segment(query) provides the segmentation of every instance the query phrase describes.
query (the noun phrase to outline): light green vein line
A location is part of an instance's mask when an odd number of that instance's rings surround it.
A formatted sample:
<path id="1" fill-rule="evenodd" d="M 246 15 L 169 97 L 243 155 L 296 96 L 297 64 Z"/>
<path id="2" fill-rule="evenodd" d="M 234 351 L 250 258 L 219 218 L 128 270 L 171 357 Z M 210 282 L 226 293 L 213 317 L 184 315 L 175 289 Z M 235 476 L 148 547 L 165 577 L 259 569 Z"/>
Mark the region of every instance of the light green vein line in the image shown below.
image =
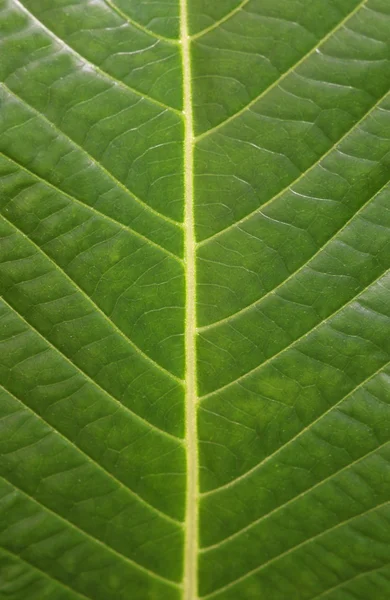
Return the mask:
<path id="1" fill-rule="evenodd" d="M 342 521 L 336 525 L 316 535 L 309 538 L 303 542 L 294 546 L 285 552 L 280 554 L 236 579 L 233 581 L 209 594 L 202 597 L 202 600 L 215 596 L 240 583 L 249 577 L 259 572 L 275 562 L 285 557 L 299 549 L 323 536 L 328 534 L 339 528 L 344 526 L 353 521 L 359 519 L 390 504 L 390 502 L 386 501 L 359 514 Z"/>
<path id="2" fill-rule="evenodd" d="M 242 8 L 251 0 L 242 0 L 237 6 L 223 17 L 210 26 L 205 28 L 197 33 L 191 36 L 191 40 L 195 40 L 201 37 L 207 33 L 217 28 L 225 22 L 232 18 L 236 14 L 242 10 Z"/>
<path id="3" fill-rule="evenodd" d="M 370 375 L 357 385 L 333 405 L 298 433 L 275 451 L 242 475 L 223 485 L 206 492 L 201 493 L 202 497 L 213 495 L 237 484 L 261 468 L 265 464 L 275 457 L 283 450 L 303 435 L 334 410 L 348 398 L 354 394 L 367 383 L 380 374 L 390 363 L 390 361 L 388 361 L 372 374 Z"/>
<path id="4" fill-rule="evenodd" d="M 198 245 L 201 246 L 206 244 L 217 238 L 228 231 L 237 227 L 249 220 L 280 197 L 294 186 L 325 159 L 329 155 L 334 151 L 338 151 L 338 146 L 351 134 L 357 129 L 360 124 L 366 120 L 384 99 L 389 95 L 388 89 L 370 108 L 359 120 L 354 123 L 352 127 L 347 130 L 335 143 L 308 168 L 298 176 L 295 180 L 290 183 L 274 196 L 245 216 L 238 221 L 221 230 L 209 237 L 199 242 Z M 298 194 L 300 192 L 294 192 Z"/>
<path id="5" fill-rule="evenodd" d="M 270 296 L 275 294 L 278 290 L 286 284 L 305 268 L 330 244 L 334 241 L 336 237 L 342 233 L 359 215 L 382 191 L 388 187 L 390 179 L 385 184 L 358 209 L 331 237 L 322 244 L 312 256 L 286 278 L 260 298 L 236 312 L 220 320 L 198 328 L 198 331 L 201 332 L 212 329 L 217 326 L 229 322 L 240 316 L 261 303 Z"/>
<path id="6" fill-rule="evenodd" d="M 308 600 L 316 600 L 319 598 L 326 596 L 330 593 L 337 589 L 348 585 L 352 583 L 356 580 L 372 574 L 388 567 L 389 567 L 390 563 L 386 563 L 378 567 L 360 573 L 350 578 L 345 580 L 313 597 Z"/>
<path id="7" fill-rule="evenodd" d="M 109 74 L 80 54 L 52 31 L 44 25 L 44 23 L 37 18 L 33 13 L 24 6 L 20 0 L 13 0 L 13 3 L 18 6 L 21 10 L 40 26 L 49 36 L 53 40 L 63 48 L 65 48 L 75 56 L 76 56 L 84 63 L 90 65 L 90 67 L 103 76 L 124 89 L 133 93 L 139 97 L 147 100 L 165 110 L 171 111 L 182 118 L 182 114 L 180 111 L 153 98 L 144 93 L 133 88 Z"/>
<path id="8" fill-rule="evenodd" d="M 46 257 L 49 262 L 53 265 L 55 269 L 62 273 L 64 277 L 68 280 L 71 285 L 75 287 L 78 291 L 86 300 L 102 317 L 116 333 L 128 343 L 133 349 L 137 353 L 147 362 L 170 378 L 179 383 L 182 384 L 183 380 L 179 378 L 146 354 L 127 336 L 91 298 L 77 283 L 74 279 L 72 279 L 62 267 L 56 262 L 36 243 L 3 214 L 2 213 L 2 218 L 22 236 L 41 254 Z"/>
<path id="9" fill-rule="evenodd" d="M 310 335 L 314 331 L 326 323 L 351 304 L 369 288 L 386 275 L 389 271 L 387 269 L 380 274 L 376 279 L 371 282 L 335 311 L 319 322 L 305 333 L 293 341 L 277 353 L 266 360 L 249 371 L 240 376 L 234 380 L 215 390 L 200 397 L 200 400 L 204 400 L 225 390 L 245 379 L 265 366 L 277 358 L 282 354 L 287 351 L 300 341 Z"/>
<path id="10" fill-rule="evenodd" d="M 156 39 L 161 40 L 167 42 L 171 44 L 178 45 L 180 40 L 163 36 L 152 31 L 133 19 L 128 15 L 121 10 L 115 3 L 110 0 L 103 0 L 108 7 L 109 7 L 123 19 L 136 28 L 149 35 Z"/>
<path id="11" fill-rule="evenodd" d="M 262 92 L 241 109 L 214 127 L 211 128 L 196 137 L 196 141 L 199 141 L 207 136 L 223 127 L 249 109 L 264 96 L 277 86 L 291 73 L 316 51 L 317 48 L 325 43 L 329 38 L 343 27 L 350 18 L 351 18 L 363 7 L 367 0 L 361 0 L 357 6 L 341 21 L 334 27 L 322 38 L 303 56 L 276 80 Z"/>
<path id="12" fill-rule="evenodd" d="M 334 472 L 324 479 L 318 482 L 314 485 L 308 488 L 301 493 L 293 497 L 288 501 L 280 505 L 268 513 L 264 515 L 222 540 L 212 545 L 202 548 L 200 552 L 205 553 L 218 548 L 235 539 L 255 527 L 260 523 L 269 519 L 270 517 L 296 501 L 301 499 L 314 490 L 330 481 L 335 477 L 359 463 L 365 460 L 390 444 L 390 441 L 388 440 L 371 451 L 348 464 L 344 467 Z"/>
<path id="13" fill-rule="evenodd" d="M 95 214 L 100 218 L 106 219 L 122 229 L 143 240 L 146 244 L 151 245 L 162 251 L 181 264 L 183 264 L 183 260 L 179 257 L 157 243 L 137 231 L 104 213 L 98 210 L 94 206 L 86 204 L 86 203 L 56 186 L 7 155 L 4 152 L 0 151 L 0 153 L 4 158 L 36 179 L 62 195 L 68 198 L 82 207 L 87 210 L 89 210 Z"/>
<path id="14" fill-rule="evenodd" d="M 48 512 L 56 518 L 64 523 L 69 527 L 85 537 L 94 543 L 100 546 L 124 562 L 128 563 L 129 565 L 147 575 L 147 577 L 151 577 L 173 587 L 180 587 L 180 584 L 166 578 L 143 566 L 126 556 L 117 551 L 113 548 L 97 538 L 91 535 L 81 528 L 41 502 L 39 500 L 22 489 L 2 475 L 0 475 L 1 478 L 13 487 L 20 493 L 27 497 L 31 501 L 44 510 Z"/>
<path id="15" fill-rule="evenodd" d="M 253 521 L 244 527 L 220 541 L 216 543 L 201 549 L 201 552 L 206 553 L 220 547 L 242 535 L 246 532 L 256 527 L 260 523 L 267 520 L 272 516 L 295 502 L 303 498 L 308 494 L 330 481 L 335 477 L 346 471 L 361 462 L 390 444 L 390 440 L 387 441 L 366 454 L 362 456 L 358 459 L 348 464 L 344 467 L 332 473 L 332 474 L 318 482 L 314 485 L 308 488 L 301 493 L 293 497 L 288 501 L 277 507 L 268 513 Z"/>
<path id="16" fill-rule="evenodd" d="M 69 438 L 60 432 L 54 425 L 47 421 L 44 417 L 34 410 L 21 399 L 17 397 L 14 393 L 0 383 L 0 386 L 6 393 L 12 397 L 25 409 L 45 424 L 53 432 L 64 440 L 68 444 L 87 459 L 87 462 L 91 463 L 99 470 L 103 472 L 117 485 L 127 493 L 128 493 L 149 510 L 165 520 L 180 528 L 183 528 L 183 523 L 161 511 L 152 505 L 131 489 L 91 456 Z M 13 310 L 11 306 L 3 299 L 4 302 Z"/>
<path id="17" fill-rule="evenodd" d="M 43 335 L 29 322 L 10 304 L 7 301 L 4 296 L 0 299 L 30 328 L 49 346 L 58 354 L 60 355 L 74 368 L 84 377 L 97 388 L 101 391 L 117 405 L 126 412 L 127 412 L 136 420 L 149 428 L 150 428 L 160 435 L 165 436 L 179 444 L 184 444 L 183 440 L 159 428 L 131 410 L 95 381 L 84 371 L 58 348 Z"/>
<path id="18" fill-rule="evenodd" d="M 186 506 L 186 532 L 184 554 L 184 600 L 196 600 L 198 596 L 198 568 L 197 564 L 199 543 L 198 535 L 199 507 L 199 471 L 197 417 L 197 406 L 198 398 L 197 394 L 196 343 L 196 249 L 194 207 L 194 158 L 193 153 L 194 145 L 190 40 L 188 32 L 188 0 L 180 0 L 180 38 L 182 49 L 183 87 L 183 99 L 185 124 L 184 151 L 184 190 L 185 218 L 184 222 L 185 240 L 185 268 L 186 290 L 185 335 L 185 357 L 186 383 L 185 404 L 186 414 L 185 418 L 187 461 Z"/>
<path id="19" fill-rule="evenodd" d="M 98 161 L 76 142 L 66 134 L 44 115 L 28 103 L 7 86 L 4 82 L 0 82 L 0 87 L 2 86 L 8 94 L 14 97 L 19 102 L 24 105 L 40 119 L 46 123 L 51 129 L 55 131 L 58 136 L 62 136 L 65 139 L 75 148 L 79 150 L 95 165 L 112 180 L 114 184 L 122 189 L 127 195 L 144 209 L 152 213 L 159 218 L 172 224 L 178 227 L 182 227 L 181 223 L 177 222 L 154 209 L 144 201 L 139 198 L 122 183 L 117 179 Z"/>
<path id="20" fill-rule="evenodd" d="M 7 549 L 3 546 L 1 546 L 0 551 L 9 556 L 18 560 L 26 565 L 30 568 L 44 576 L 45 578 L 55 582 L 58 585 L 64 588 L 69 591 L 73 594 L 81 598 L 88 600 L 93 600 L 92 597 L 86 595 L 81 592 L 76 591 L 75 589 L 36 566 L 32 563 L 21 557 L 21 555 Z"/>

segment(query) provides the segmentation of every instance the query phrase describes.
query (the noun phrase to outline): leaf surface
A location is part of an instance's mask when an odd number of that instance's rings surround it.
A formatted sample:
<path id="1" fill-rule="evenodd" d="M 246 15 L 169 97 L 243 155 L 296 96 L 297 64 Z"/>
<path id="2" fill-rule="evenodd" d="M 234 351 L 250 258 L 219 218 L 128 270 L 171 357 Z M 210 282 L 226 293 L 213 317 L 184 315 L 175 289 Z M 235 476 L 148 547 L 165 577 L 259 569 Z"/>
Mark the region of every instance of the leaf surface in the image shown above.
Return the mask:
<path id="1" fill-rule="evenodd" d="M 0 0 L 0 353 L 0 598 L 10 600 L 319 600 L 388 600 L 390 593 L 390 328 L 390 5 L 388 0 L 155 0 Z"/>

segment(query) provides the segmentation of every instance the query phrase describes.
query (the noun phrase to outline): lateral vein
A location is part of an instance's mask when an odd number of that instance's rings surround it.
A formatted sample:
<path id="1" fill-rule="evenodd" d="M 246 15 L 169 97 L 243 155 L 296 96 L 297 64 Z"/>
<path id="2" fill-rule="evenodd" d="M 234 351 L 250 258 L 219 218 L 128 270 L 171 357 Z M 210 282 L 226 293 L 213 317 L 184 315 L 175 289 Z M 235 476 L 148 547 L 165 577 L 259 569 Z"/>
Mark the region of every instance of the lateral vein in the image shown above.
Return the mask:
<path id="1" fill-rule="evenodd" d="M 42 183 L 73 202 L 97 215 L 98 218 L 106 219 L 117 226 L 144 241 L 148 245 L 150 245 L 165 253 L 181 265 L 184 261 L 178 256 L 156 242 L 134 229 L 97 209 L 92 205 L 90 205 L 60 188 L 17 161 L 0 150 L 0 155 L 31 176 L 36 180 Z"/>
<path id="2" fill-rule="evenodd" d="M 58 585 L 69 591 L 76 596 L 88 600 L 93 600 L 91 596 L 88 596 L 83 593 L 78 591 L 74 588 L 62 581 L 58 578 L 45 571 L 26 559 L 16 552 L 10 550 L 4 546 L 0 546 L 0 553 L 2 552 L 7 555 L 12 557 L 23 563 L 33 570 L 41 574 L 45 578 L 56 583 Z"/>
<path id="3" fill-rule="evenodd" d="M 180 528 L 184 525 L 181 522 L 158 509 L 143 498 L 137 493 L 115 476 L 114 474 L 88 454 L 69 437 L 65 436 L 61 431 L 48 421 L 38 412 L 32 408 L 21 398 L 16 396 L 11 390 L 0 384 L 0 389 L 2 389 L 18 403 L 24 409 L 40 421 L 49 428 L 51 432 L 58 436 L 73 449 L 79 453 L 90 463 L 97 469 L 103 472 L 122 489 L 143 505 L 149 510 L 165 520 Z"/>
<path id="4" fill-rule="evenodd" d="M 219 27 L 224 23 L 232 18 L 233 16 L 241 11 L 250 0 L 242 0 L 237 6 L 223 17 L 218 20 L 208 27 L 205 28 L 200 31 L 192 36 L 192 40 L 197 39 Z"/>
<path id="5" fill-rule="evenodd" d="M 302 436 L 330 413 L 335 410 L 358 390 L 375 377 L 383 372 L 390 363 L 389 360 L 373 373 L 363 380 L 353 388 L 326 411 L 318 416 L 315 420 L 311 422 L 303 429 L 278 448 L 271 454 L 266 457 L 260 462 L 255 465 L 249 470 L 232 480 L 218 487 L 202 493 L 201 496 L 209 496 L 222 491 L 235 485 L 252 474 L 257 471 L 265 464 L 275 457 L 284 449 Z M 242 529 L 241 532 L 252 524 L 250 524 Z M 205 551 L 208 548 L 204 548 Z"/>
<path id="6" fill-rule="evenodd" d="M 261 571 L 270 565 L 291 554 L 300 548 L 337 529 L 346 525 L 351 522 L 374 512 L 390 504 L 390 501 L 385 501 L 361 513 L 355 515 L 341 522 L 330 528 L 326 529 L 320 533 L 307 539 L 284 552 L 272 558 L 271 559 L 225 585 L 202 597 L 203 600 L 213 597 L 223 592 L 247 579 L 251 576 Z"/>
<path id="7" fill-rule="evenodd" d="M 125 340 L 132 348 L 139 355 L 149 364 L 171 379 L 182 385 L 183 380 L 178 377 L 157 362 L 147 354 L 120 329 L 115 323 L 100 307 L 84 289 L 38 244 L 10 220 L 2 213 L 0 213 L 2 218 L 19 234 L 24 238 L 41 254 L 53 265 L 55 269 L 61 273 L 66 279 L 85 299 L 99 314 L 119 336 Z"/>
<path id="8" fill-rule="evenodd" d="M 245 373 L 233 380 L 217 389 L 205 394 L 198 399 L 202 401 L 221 392 L 245 379 L 265 366 L 295 345 L 297 343 L 308 336 L 314 331 L 315 331 L 321 326 L 327 323 L 344 309 L 355 301 L 368 289 L 376 283 L 389 272 L 389 269 L 385 269 L 372 281 L 346 302 L 342 304 L 339 308 L 325 318 L 320 321 L 313 327 L 275 354 Z"/>
<path id="9" fill-rule="evenodd" d="M 274 509 L 258 518 L 239 530 L 230 535 L 219 542 L 203 548 L 201 551 L 205 553 L 221 547 L 244 534 L 248 531 L 253 529 L 262 522 L 268 520 L 273 515 L 281 511 L 295 502 L 305 498 L 308 494 L 324 485 L 335 478 L 342 473 L 349 470 L 357 464 L 361 463 L 368 458 L 383 449 L 389 447 L 389 440 L 362 456 L 351 463 L 349 463 L 342 468 L 332 473 L 327 477 L 319 481 L 315 484 L 301 493 L 293 497 L 285 503 L 278 506 Z"/>
<path id="10" fill-rule="evenodd" d="M 147 576 L 160 581 L 172 587 L 179 587 L 179 584 L 147 568 L 121 553 L 101 540 L 88 533 L 86 530 L 82 529 L 74 523 L 49 507 L 48 505 L 44 504 L 35 497 L 24 490 L 5 477 L 0 474 L 0 479 L 2 479 L 13 487 L 19 493 L 27 498 L 41 509 L 46 511 L 78 533 L 84 536 L 89 540 L 115 556 L 120 560 L 130 565 L 135 569 L 140 571 Z"/>
<path id="11" fill-rule="evenodd" d="M 148 35 L 158 40 L 164 41 L 173 44 L 178 44 L 178 40 L 174 38 L 170 38 L 156 33 L 146 27 L 137 21 L 133 19 L 128 15 L 121 10 L 112 0 L 104 0 L 105 4 L 114 12 L 131 25 Z"/>
<path id="12" fill-rule="evenodd" d="M 349 219 L 337 230 L 317 249 L 315 253 L 311 256 L 285 279 L 262 296 L 234 313 L 224 318 L 204 326 L 198 328 L 198 332 L 201 332 L 209 330 L 235 319 L 261 303 L 270 296 L 273 295 L 282 287 L 306 268 L 319 255 L 340 235 L 344 232 L 351 223 L 353 223 L 370 204 L 389 184 L 390 178 L 371 196 L 364 203 L 357 211 L 353 213 Z"/>
<path id="13" fill-rule="evenodd" d="M 321 164 L 324 159 L 334 151 L 338 151 L 342 142 L 360 126 L 364 121 L 370 117 L 376 108 L 380 105 L 383 100 L 387 99 L 390 90 L 386 90 L 386 92 L 362 115 L 360 119 L 353 124 L 334 144 L 311 165 L 304 171 L 300 173 L 300 175 L 272 197 L 243 217 L 225 228 L 198 242 L 198 246 L 202 246 L 230 230 L 240 226 L 271 204 L 284 194 L 290 190 L 294 192 L 292 188 L 296 185 L 316 167 Z"/>
<path id="14" fill-rule="evenodd" d="M 59 135 L 64 137 L 69 143 L 79 150 L 95 165 L 108 177 L 112 180 L 114 184 L 123 190 L 133 201 L 158 217 L 176 226 L 181 227 L 180 223 L 163 214 L 156 210 L 145 201 L 136 196 L 134 192 L 126 187 L 127 186 L 118 179 L 100 162 L 96 159 L 85 149 L 81 146 L 72 138 L 61 129 L 52 121 L 47 118 L 43 113 L 41 113 L 24 99 L 9 88 L 5 82 L 0 82 L 0 88 L 3 87 L 6 92 L 22 104 L 26 106 L 30 111 L 43 121 L 54 131 Z"/>
<path id="15" fill-rule="evenodd" d="M 97 65 L 88 60 L 85 56 L 82 55 L 51 30 L 33 13 L 23 4 L 21 0 L 13 0 L 16 5 L 32 20 L 44 30 L 52 40 L 59 44 L 81 60 L 86 64 L 90 65 L 95 71 L 101 74 L 106 78 L 122 88 L 133 93 L 142 99 L 146 99 L 152 103 L 159 106 L 164 109 L 172 112 L 180 116 L 180 111 L 140 91 L 135 88 L 131 87 L 127 84 L 111 75 L 107 72 L 103 70 Z"/>
<path id="16" fill-rule="evenodd" d="M 183 443 L 182 438 L 179 438 L 170 433 L 161 429 L 152 423 L 136 413 L 129 408 L 93 379 L 89 376 L 87 372 L 80 368 L 72 358 L 68 356 L 56 346 L 35 327 L 13 306 L 2 296 L 1 301 L 6 305 L 32 330 L 69 364 L 94 386 L 98 389 L 112 401 L 120 407 L 137 421 L 149 427 L 157 433 L 179 443 Z"/>
<path id="17" fill-rule="evenodd" d="M 390 561 L 380 566 L 369 570 L 357 573 L 356 575 L 343 581 L 336 585 L 324 590 L 324 591 L 317 595 L 312 597 L 310 600 L 315 600 L 319 598 L 327 595 L 337 589 L 343 586 L 349 585 L 354 581 L 386 568 L 390 565 Z"/>
<path id="18" fill-rule="evenodd" d="M 365 4 L 368 0 L 361 0 L 355 8 L 345 16 L 343 20 L 339 22 L 322 38 L 303 56 L 277 79 L 263 91 L 235 113 L 231 115 L 223 121 L 197 136 L 196 141 L 199 141 L 223 127 L 249 109 L 259 100 L 269 92 L 276 87 L 291 73 L 316 51 L 318 47 L 323 45 L 329 38 L 343 27 L 349 19 L 353 17 Z"/>

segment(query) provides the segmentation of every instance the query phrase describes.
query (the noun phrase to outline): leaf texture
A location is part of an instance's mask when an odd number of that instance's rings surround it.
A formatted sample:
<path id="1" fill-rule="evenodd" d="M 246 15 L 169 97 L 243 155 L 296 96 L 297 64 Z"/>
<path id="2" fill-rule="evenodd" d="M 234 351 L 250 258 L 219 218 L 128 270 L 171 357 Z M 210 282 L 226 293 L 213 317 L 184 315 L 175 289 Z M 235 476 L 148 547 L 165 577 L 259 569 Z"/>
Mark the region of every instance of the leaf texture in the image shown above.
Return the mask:
<path id="1" fill-rule="evenodd" d="M 6 600 L 388 600 L 390 593 L 390 301 L 390 3 L 386 0 L 71 0 L 0 0 L 0 516 L 0 598 Z"/>

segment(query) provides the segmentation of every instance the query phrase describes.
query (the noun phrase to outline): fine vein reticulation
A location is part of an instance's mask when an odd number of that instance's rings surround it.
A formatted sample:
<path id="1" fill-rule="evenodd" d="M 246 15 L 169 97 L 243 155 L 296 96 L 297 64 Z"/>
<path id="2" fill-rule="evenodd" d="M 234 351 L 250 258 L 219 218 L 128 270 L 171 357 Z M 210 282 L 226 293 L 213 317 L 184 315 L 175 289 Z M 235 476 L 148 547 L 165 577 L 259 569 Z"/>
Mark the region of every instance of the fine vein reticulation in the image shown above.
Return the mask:
<path id="1" fill-rule="evenodd" d="M 390 393 L 390 92 L 390 4 L 385 0 L 155 0 L 73 0 L 3 0 L 0 9 L 0 251 L 0 595 L 15 600 L 315 600 L 387 600 L 390 596 Z"/>

